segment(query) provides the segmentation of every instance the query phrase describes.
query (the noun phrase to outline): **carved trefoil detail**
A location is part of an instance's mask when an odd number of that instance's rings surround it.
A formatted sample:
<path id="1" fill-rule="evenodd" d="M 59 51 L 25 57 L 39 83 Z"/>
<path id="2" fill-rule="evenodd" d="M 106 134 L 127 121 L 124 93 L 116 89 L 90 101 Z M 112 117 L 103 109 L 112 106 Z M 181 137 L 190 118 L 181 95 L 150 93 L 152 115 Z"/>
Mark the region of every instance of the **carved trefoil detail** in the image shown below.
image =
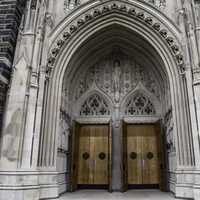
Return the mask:
<path id="1" fill-rule="evenodd" d="M 143 94 L 139 92 L 135 94 L 131 96 L 131 97 L 126 104 L 125 115 L 129 116 L 138 115 L 155 115 L 156 113 L 156 111 L 151 101 Z"/>
<path id="2" fill-rule="evenodd" d="M 101 96 L 97 94 L 94 94 L 92 95 L 86 99 L 84 103 L 82 104 L 80 112 L 80 116 L 106 116 L 110 115 L 110 112 L 109 107 L 107 103 Z"/>

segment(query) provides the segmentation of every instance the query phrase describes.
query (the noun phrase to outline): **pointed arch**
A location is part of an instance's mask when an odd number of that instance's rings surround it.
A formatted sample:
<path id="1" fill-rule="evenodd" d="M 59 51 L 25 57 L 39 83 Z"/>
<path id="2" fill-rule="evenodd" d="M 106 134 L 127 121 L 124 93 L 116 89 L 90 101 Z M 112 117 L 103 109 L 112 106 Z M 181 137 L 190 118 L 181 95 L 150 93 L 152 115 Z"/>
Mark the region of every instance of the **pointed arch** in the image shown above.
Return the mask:
<path id="1" fill-rule="evenodd" d="M 74 118 L 81 117 L 109 117 L 112 112 L 113 108 L 113 103 L 111 99 L 105 94 L 95 85 L 94 85 L 80 97 L 74 105 L 73 108 L 73 116 Z"/>
<path id="2" fill-rule="evenodd" d="M 151 116 L 161 116 L 162 112 L 163 112 L 162 108 L 163 106 L 162 104 L 156 96 L 143 86 L 144 85 L 140 82 L 137 86 L 133 91 L 126 95 L 121 103 L 121 113 L 122 113 L 127 116 L 138 116 L 140 115 L 145 116 L 143 115 Z M 144 104 L 144 106 L 138 106 L 134 104 L 138 101 L 142 101 Z M 130 114 L 128 110 L 128 108 L 130 108 Z M 145 109 L 149 109 L 149 111 L 145 111 Z M 134 113 L 134 108 L 136 109 Z"/>
<path id="3" fill-rule="evenodd" d="M 103 97 L 96 93 L 93 94 L 87 98 L 81 106 L 81 108 L 79 112 L 80 116 L 82 117 L 82 116 L 86 117 L 91 116 L 109 116 L 111 112 L 109 106 L 106 101 L 105 101 Z"/>
<path id="4" fill-rule="evenodd" d="M 146 95 L 141 91 L 136 91 L 135 93 L 130 95 L 126 102 L 124 111 L 124 115 L 127 116 L 135 116 L 152 115 L 156 115 L 156 109 L 153 104 L 151 100 L 149 99 L 147 95 Z"/>

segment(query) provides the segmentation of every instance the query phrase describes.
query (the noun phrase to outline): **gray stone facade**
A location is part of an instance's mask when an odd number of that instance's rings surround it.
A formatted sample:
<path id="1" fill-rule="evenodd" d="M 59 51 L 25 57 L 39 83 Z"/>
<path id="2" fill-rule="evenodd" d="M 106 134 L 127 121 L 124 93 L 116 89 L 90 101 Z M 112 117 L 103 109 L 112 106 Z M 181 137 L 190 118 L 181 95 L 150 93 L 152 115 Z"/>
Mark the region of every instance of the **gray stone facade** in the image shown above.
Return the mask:
<path id="1" fill-rule="evenodd" d="M 165 144 L 165 152 L 167 160 L 166 170 L 167 184 L 169 189 L 176 197 L 200 200 L 200 53 L 200 2 L 196 0 L 154 0 L 96 0 L 92 1 L 56 0 L 5 1 L 0 0 L 0 82 L 0 124 L 2 124 L 2 111 L 5 110 L 1 138 L 0 179 L 0 199 L 21 200 L 34 200 L 55 198 L 69 190 L 70 182 L 70 170 L 73 121 L 90 124 L 105 123 L 112 122 L 113 136 L 113 172 L 112 188 L 115 192 L 121 189 L 121 171 L 120 140 L 121 122 L 133 123 L 160 123 Z M 6 104 L 5 99 L 7 87 L 8 92 Z M 93 101 L 98 102 L 94 107 Z M 137 106 L 142 101 L 142 106 Z"/>

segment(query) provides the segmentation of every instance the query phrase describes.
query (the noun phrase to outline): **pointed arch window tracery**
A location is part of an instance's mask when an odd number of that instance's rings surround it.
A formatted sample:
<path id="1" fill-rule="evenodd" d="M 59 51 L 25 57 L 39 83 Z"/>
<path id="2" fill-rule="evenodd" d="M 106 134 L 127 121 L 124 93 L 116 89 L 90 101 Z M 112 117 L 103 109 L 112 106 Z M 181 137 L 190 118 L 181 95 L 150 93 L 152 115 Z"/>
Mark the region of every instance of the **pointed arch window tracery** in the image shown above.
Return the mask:
<path id="1" fill-rule="evenodd" d="M 107 103 L 101 96 L 97 94 L 93 94 L 93 95 L 86 99 L 82 105 L 80 111 L 80 116 L 106 116 L 110 115 L 110 111 L 109 107 Z"/>
<path id="2" fill-rule="evenodd" d="M 125 111 L 125 115 L 129 116 L 138 115 L 155 115 L 156 113 L 156 111 L 154 107 L 152 102 L 143 94 L 139 92 L 140 93 L 135 94 L 130 98 L 126 104 Z"/>

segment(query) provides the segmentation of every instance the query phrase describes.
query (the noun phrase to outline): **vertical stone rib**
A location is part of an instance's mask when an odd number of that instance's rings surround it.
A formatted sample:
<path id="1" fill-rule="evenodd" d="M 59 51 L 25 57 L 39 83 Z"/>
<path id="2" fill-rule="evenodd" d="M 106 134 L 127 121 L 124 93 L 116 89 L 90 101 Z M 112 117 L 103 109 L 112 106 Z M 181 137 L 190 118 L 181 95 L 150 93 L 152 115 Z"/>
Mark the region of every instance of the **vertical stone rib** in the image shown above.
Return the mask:
<path id="1" fill-rule="evenodd" d="M 41 124 L 40 133 L 40 138 L 39 153 L 39 157 L 38 161 L 39 159 L 38 165 L 41 166 L 45 165 L 45 145 L 46 147 L 45 140 L 45 134 L 46 134 L 45 130 L 46 116 L 47 104 L 48 88 L 48 80 L 45 80 L 44 92 L 44 96 L 43 107 L 41 119 L 42 120 Z"/>

